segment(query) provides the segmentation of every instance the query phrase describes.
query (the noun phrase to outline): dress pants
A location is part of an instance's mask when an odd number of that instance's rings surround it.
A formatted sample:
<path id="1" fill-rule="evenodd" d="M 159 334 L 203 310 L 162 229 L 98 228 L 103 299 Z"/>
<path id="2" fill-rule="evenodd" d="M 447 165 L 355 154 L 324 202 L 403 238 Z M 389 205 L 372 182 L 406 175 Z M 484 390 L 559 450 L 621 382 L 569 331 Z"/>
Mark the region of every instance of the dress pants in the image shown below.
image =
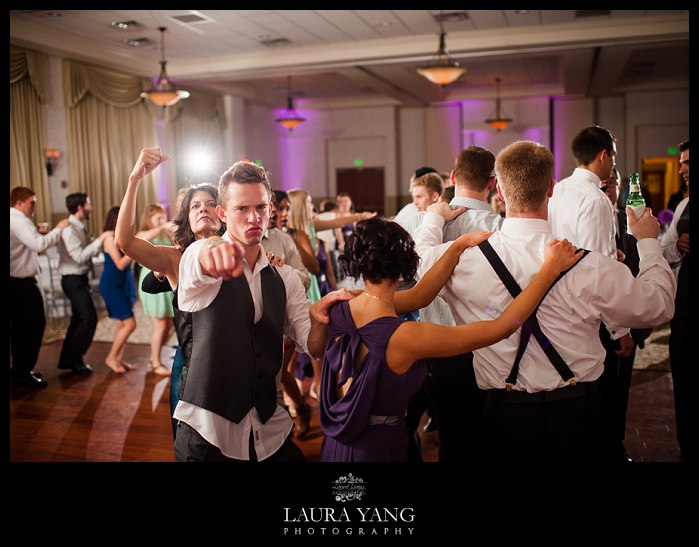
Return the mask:
<path id="1" fill-rule="evenodd" d="M 541 394 L 530 395 L 546 397 L 563 390 L 584 390 L 589 391 L 579 397 L 561 400 L 546 400 L 535 402 L 510 402 L 498 400 L 491 395 L 508 395 L 504 393 L 489 393 L 485 403 L 482 442 L 479 447 L 479 460 L 484 463 L 561 463 L 565 462 L 594 463 L 606 461 L 605 452 L 605 409 L 600 390 L 590 391 L 588 387 L 596 387 L 594 382 L 586 386 L 582 383 Z M 507 392 L 518 395 L 523 392 Z"/>
<path id="2" fill-rule="evenodd" d="M 174 446 L 176 462 L 238 462 L 245 463 L 257 461 L 251 434 L 249 447 L 250 460 L 238 460 L 226 457 L 217 447 L 207 441 L 193 428 L 180 420 L 177 425 L 178 429 Z M 288 462 L 306 462 L 305 456 L 301 450 L 293 441 L 290 434 L 280 448 L 273 455 L 262 461 L 271 463 Z"/>
<path id="3" fill-rule="evenodd" d="M 427 369 L 428 373 L 424 383 L 428 395 L 434 410 L 438 425 L 440 443 L 438 457 L 440 462 L 474 462 L 476 455 L 476 447 L 482 423 L 483 406 L 487 392 L 478 388 L 473 367 L 473 353 L 467 353 L 455 357 L 435 359 L 428 359 Z"/>
<path id="4" fill-rule="evenodd" d="M 61 282 L 62 290 L 71 303 L 72 317 L 63 343 L 59 360 L 59 367 L 66 368 L 84 364 L 83 357 L 91 345 L 97 325 L 97 314 L 92 297 L 92 292 L 87 274 L 83 275 L 66 275 L 62 277 Z"/>
<path id="5" fill-rule="evenodd" d="M 16 378 L 28 376 L 32 371 L 37 361 L 41 345 L 46 322 L 43 299 L 35 278 L 16 278 L 10 277 L 9 290 L 10 342 L 12 361 L 11 376 Z"/>
<path id="6" fill-rule="evenodd" d="M 606 450 L 609 461 L 623 461 L 626 456 L 626 450 L 623 443 L 626 429 L 626 417 L 633 365 L 636 352 L 636 345 L 628 358 L 620 358 L 615 352 L 620 346 L 618 341 L 612 340 L 603 323 L 600 330 L 600 338 L 606 353 L 604 364 L 604 370 L 597 382 L 605 404 L 607 419 Z"/>

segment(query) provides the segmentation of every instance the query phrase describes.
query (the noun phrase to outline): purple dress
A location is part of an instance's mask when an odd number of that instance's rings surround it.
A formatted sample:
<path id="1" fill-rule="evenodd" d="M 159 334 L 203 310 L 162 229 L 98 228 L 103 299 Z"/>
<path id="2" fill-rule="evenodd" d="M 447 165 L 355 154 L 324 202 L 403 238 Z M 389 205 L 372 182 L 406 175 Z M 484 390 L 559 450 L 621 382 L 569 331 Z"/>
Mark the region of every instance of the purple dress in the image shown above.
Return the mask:
<path id="1" fill-rule="evenodd" d="M 320 456 L 322 462 L 408 462 L 408 435 L 404 420 L 409 398 L 419 389 L 425 377 L 426 360 L 416 361 L 407 372 L 401 375 L 394 373 L 385 362 L 385 353 L 388 342 L 396 329 L 403 323 L 403 319 L 395 317 L 381 317 L 357 329 L 352 319 L 348 302 L 342 302 L 333 310 L 328 328 L 328 342 L 324 356 L 319 404 L 320 420 L 324 435 Z M 358 370 L 354 373 L 354 357 L 362 342 L 369 351 Z M 345 383 L 350 377 L 353 381 L 346 394 L 338 401 L 337 388 Z M 343 354 L 345 365 L 341 366 Z"/>

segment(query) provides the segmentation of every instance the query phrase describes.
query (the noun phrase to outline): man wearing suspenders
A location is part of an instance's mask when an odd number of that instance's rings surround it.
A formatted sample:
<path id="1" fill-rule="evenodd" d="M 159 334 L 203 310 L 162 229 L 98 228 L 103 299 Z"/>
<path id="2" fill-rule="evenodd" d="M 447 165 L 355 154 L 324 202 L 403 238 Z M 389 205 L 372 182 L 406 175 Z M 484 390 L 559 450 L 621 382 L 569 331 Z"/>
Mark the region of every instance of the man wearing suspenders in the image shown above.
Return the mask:
<path id="1" fill-rule="evenodd" d="M 674 311 L 675 279 L 662 253 L 658 239 L 659 224 L 648 210 L 640 221 L 628 220 L 637 240 L 641 267 L 636 279 L 625 265 L 597 252 L 590 252 L 555 284 L 541 303 L 534 318 L 510 338 L 474 352 L 474 367 L 478 386 L 488 392 L 478 453 L 483 461 L 517 462 L 605 461 L 605 417 L 604 406 L 596 381 L 602 373 L 605 353 L 599 338 L 600 322 L 637 328 L 651 327 L 668 321 Z M 542 265 L 545 246 L 553 237 L 548 221 L 548 201 L 553 192 L 554 157 L 549 150 L 536 142 L 518 141 L 503 149 L 497 157 L 495 165 L 499 194 L 507 205 L 507 215 L 500 231 L 494 233 L 483 247 L 467 249 L 440 295 L 449 305 L 458 324 L 496 317 L 512 300 L 512 294 L 529 283 Z M 415 235 L 416 246 L 421 257 L 420 271 L 424 272 L 443 255 L 442 225 L 457 213 L 436 203 L 430 207 Z"/>

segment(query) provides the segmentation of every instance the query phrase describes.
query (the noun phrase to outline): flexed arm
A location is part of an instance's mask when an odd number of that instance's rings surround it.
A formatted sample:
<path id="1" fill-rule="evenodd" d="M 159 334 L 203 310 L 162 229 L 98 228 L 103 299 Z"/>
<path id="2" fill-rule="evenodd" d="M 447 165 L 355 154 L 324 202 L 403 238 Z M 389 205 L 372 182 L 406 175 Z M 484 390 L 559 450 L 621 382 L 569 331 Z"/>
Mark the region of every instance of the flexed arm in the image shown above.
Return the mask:
<path id="1" fill-rule="evenodd" d="M 173 265 L 170 258 L 174 251 L 179 256 L 180 252 L 176 249 L 165 247 L 156 247 L 149 242 L 135 236 L 135 215 L 137 194 L 140 180 L 170 158 L 167 154 L 163 155 L 159 146 L 142 150 L 129 178 L 125 195 L 122 202 L 115 230 L 115 244 L 129 257 L 151 270 L 161 272 L 167 276 L 172 286 L 177 286 L 177 267 Z"/>

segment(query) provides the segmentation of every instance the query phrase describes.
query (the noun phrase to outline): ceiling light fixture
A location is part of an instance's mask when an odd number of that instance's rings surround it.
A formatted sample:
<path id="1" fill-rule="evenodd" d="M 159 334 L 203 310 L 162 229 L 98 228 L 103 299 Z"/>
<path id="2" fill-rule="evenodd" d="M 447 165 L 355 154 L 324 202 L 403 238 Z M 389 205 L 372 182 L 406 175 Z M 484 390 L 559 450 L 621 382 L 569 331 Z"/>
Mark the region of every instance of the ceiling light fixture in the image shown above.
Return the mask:
<path id="1" fill-rule="evenodd" d="M 487 119 L 486 118 L 485 122 L 492 126 L 495 130 L 500 131 L 503 129 L 513 121 L 511 118 L 503 117 L 501 114 L 500 84 L 500 78 L 496 78 L 496 107 L 495 116 Z"/>
<path id="2" fill-rule="evenodd" d="M 287 76 L 287 81 L 288 92 L 287 101 L 287 110 L 279 117 L 274 120 L 279 123 L 291 131 L 301 123 L 305 121 L 305 118 L 300 117 L 298 113 L 295 110 L 293 104 L 293 99 L 291 91 L 291 76 Z"/>
<path id="3" fill-rule="evenodd" d="M 141 97 L 147 98 L 157 105 L 165 107 L 173 105 L 181 99 L 185 99 L 191 96 L 189 92 L 177 89 L 171 82 L 166 72 L 166 63 L 164 49 L 164 37 L 165 27 L 158 27 L 161 34 L 161 59 L 160 63 L 161 67 L 160 74 L 156 82 L 151 90 L 141 93 Z"/>
<path id="4" fill-rule="evenodd" d="M 432 82 L 443 87 L 453 82 L 466 72 L 466 68 L 460 66 L 450 55 L 446 47 L 446 34 L 444 30 L 443 19 L 443 9 L 439 18 L 440 30 L 440 38 L 438 50 L 430 65 L 417 69 L 417 72 Z"/>

